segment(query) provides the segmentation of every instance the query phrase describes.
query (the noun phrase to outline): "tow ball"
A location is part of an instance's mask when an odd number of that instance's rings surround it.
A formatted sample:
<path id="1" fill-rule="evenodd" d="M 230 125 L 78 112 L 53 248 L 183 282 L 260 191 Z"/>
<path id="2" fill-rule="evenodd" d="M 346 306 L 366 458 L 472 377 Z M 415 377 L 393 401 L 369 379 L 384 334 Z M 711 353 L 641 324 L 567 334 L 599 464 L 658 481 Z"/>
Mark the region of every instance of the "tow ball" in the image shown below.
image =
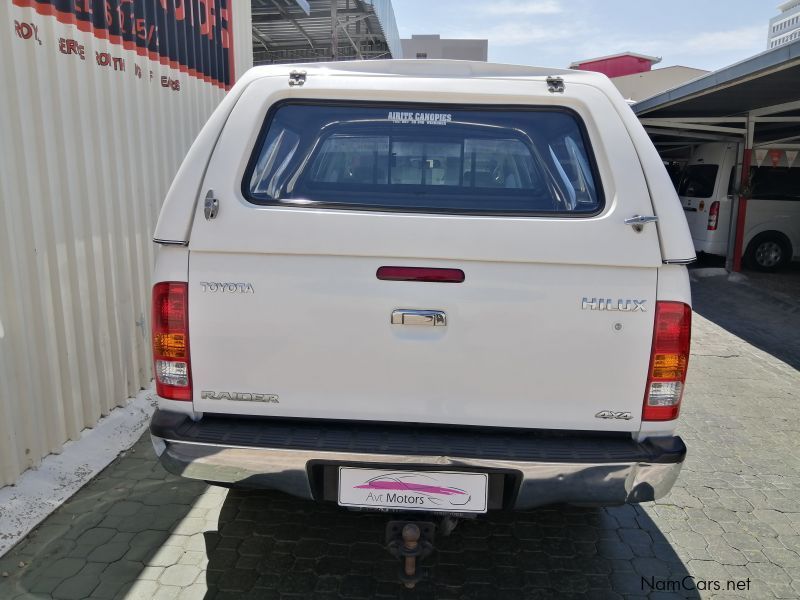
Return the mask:
<path id="1" fill-rule="evenodd" d="M 386 543 L 387 549 L 394 557 L 402 559 L 402 565 L 399 571 L 399 577 L 402 583 L 409 589 L 413 588 L 425 575 L 424 571 L 418 566 L 417 561 L 430 555 L 433 551 L 434 534 L 436 527 L 433 523 L 427 522 L 391 521 L 387 524 L 386 533 Z"/>

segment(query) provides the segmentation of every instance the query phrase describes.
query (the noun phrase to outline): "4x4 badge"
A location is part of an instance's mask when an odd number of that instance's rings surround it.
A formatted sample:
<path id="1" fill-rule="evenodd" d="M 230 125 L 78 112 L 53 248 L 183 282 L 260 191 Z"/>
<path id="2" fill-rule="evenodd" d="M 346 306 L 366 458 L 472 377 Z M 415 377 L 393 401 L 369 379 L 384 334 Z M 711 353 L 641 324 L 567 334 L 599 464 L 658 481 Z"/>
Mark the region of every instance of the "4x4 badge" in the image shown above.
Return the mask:
<path id="1" fill-rule="evenodd" d="M 629 412 L 623 412 L 604 410 L 595 414 L 595 418 L 604 419 L 614 419 L 631 420 L 633 415 Z"/>

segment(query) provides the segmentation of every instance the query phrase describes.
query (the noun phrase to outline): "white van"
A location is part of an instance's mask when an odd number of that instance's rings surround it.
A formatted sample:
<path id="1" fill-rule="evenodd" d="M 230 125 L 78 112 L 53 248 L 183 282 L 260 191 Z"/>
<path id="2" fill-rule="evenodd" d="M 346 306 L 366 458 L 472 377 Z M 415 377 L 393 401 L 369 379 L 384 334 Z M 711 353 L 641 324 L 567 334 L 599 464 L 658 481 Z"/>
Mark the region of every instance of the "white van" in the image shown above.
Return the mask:
<path id="1" fill-rule="evenodd" d="M 782 153 L 777 156 L 778 165 L 773 167 L 770 156 L 762 166 L 754 166 L 751 171 L 751 197 L 747 205 L 743 243 L 745 263 L 751 268 L 764 271 L 775 271 L 791 260 L 800 258 L 800 168 L 788 166 L 786 155 Z M 679 181 L 678 191 L 697 251 L 727 257 L 732 214 L 739 182 L 739 172 L 737 162 L 737 145 L 732 143 L 708 143 L 697 147 Z"/>
<path id="2" fill-rule="evenodd" d="M 157 225 L 152 321 L 154 368 L 159 405 L 150 425 L 155 447 L 166 468 L 184 476 L 229 485 L 264 487 L 353 509 L 418 511 L 460 515 L 562 502 L 601 505 L 654 500 L 670 491 L 687 451 L 675 433 L 688 361 L 691 314 L 687 264 L 696 258 L 684 214 L 658 153 L 631 109 L 605 76 L 593 73 L 455 61 L 420 60 L 351 62 L 261 67 L 248 71 L 225 98 L 195 141 L 168 194 Z"/>

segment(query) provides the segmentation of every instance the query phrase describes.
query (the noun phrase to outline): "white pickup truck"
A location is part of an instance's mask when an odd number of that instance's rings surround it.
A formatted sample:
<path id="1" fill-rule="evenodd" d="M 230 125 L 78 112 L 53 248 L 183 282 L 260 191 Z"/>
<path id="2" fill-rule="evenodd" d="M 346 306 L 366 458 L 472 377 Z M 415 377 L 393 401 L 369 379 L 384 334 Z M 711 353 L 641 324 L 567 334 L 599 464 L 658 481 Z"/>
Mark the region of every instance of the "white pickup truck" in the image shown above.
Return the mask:
<path id="1" fill-rule="evenodd" d="M 667 493 L 677 478 L 687 449 L 675 431 L 687 368 L 691 317 L 689 281 L 685 265 L 696 257 L 683 210 L 657 152 L 627 104 L 605 76 L 592 73 L 454 61 L 411 60 L 256 67 L 244 75 L 218 107 L 193 144 L 167 196 L 154 235 L 158 247 L 153 293 L 152 340 L 159 407 L 150 425 L 155 448 L 168 471 L 224 485 L 263 487 L 351 508 L 464 515 L 558 503 L 605 505 L 652 500 Z"/>

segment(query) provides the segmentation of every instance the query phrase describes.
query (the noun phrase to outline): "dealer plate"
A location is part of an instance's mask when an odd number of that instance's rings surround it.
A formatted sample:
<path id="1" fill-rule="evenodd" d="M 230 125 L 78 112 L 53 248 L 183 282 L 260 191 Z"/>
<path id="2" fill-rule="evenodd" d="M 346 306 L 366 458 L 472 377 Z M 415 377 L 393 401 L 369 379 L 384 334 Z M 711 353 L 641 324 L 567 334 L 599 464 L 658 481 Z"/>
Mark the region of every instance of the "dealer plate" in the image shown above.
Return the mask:
<path id="1" fill-rule="evenodd" d="M 374 469 L 347 467 L 339 467 L 339 479 L 338 504 L 342 506 L 383 509 L 393 509 L 477 513 L 486 513 L 488 504 L 488 474 L 484 473 L 438 471 L 417 471 Z"/>

